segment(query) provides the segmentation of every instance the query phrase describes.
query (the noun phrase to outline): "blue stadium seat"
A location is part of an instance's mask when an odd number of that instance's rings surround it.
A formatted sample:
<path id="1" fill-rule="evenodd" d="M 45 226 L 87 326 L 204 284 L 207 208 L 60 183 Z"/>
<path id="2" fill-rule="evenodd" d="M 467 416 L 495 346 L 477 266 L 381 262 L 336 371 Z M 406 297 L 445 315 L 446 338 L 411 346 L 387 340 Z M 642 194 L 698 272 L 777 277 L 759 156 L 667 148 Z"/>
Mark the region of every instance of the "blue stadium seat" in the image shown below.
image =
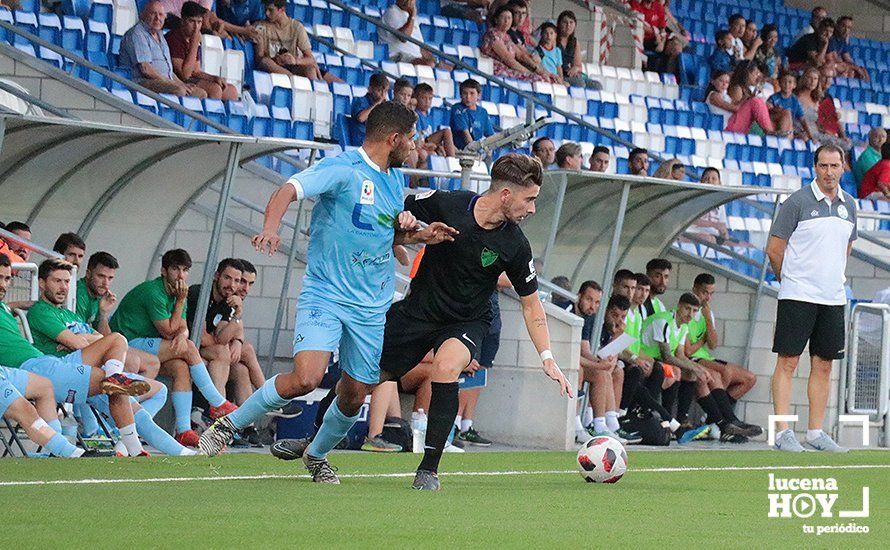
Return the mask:
<path id="1" fill-rule="evenodd" d="M 109 0 L 92 0 L 89 7 L 89 19 L 103 23 L 110 27 L 112 23 L 114 6 Z"/>
<path id="2" fill-rule="evenodd" d="M 227 125 L 227 121 L 228 117 L 224 103 L 218 99 L 208 98 L 204 100 L 204 110 L 208 118 L 219 124 L 224 126 Z M 207 130 L 210 133 L 220 133 L 220 131 L 212 127 L 208 127 Z"/>
<path id="3" fill-rule="evenodd" d="M 244 104 L 239 101 L 230 101 L 225 104 L 227 111 L 227 119 L 226 123 L 230 128 L 239 133 L 244 134 L 250 133 L 250 129 L 249 118 L 244 108 Z"/>
<path id="4" fill-rule="evenodd" d="M 62 17 L 62 41 L 61 46 L 67 49 L 78 53 L 83 51 L 84 38 L 85 34 L 85 28 L 82 19 L 68 15 Z"/>
<path id="5" fill-rule="evenodd" d="M 61 40 L 61 21 L 57 15 L 52 13 L 42 13 L 38 15 L 39 30 L 38 33 L 40 37 L 54 44 L 59 44 Z"/>

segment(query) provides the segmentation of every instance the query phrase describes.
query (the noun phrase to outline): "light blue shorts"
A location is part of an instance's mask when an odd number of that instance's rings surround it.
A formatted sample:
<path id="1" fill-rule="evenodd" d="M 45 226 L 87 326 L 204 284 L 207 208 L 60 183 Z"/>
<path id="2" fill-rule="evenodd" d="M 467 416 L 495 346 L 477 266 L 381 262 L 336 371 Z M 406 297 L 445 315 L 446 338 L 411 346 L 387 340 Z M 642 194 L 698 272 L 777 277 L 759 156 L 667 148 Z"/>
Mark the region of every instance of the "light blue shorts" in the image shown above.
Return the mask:
<path id="1" fill-rule="evenodd" d="M 129 341 L 129 347 L 130 347 L 158 356 L 161 343 L 161 338 L 137 338 Z"/>
<path id="2" fill-rule="evenodd" d="M 28 372 L 19 369 L 15 369 L 4 367 L 0 367 L 0 418 L 4 415 L 7 410 L 18 398 L 22 398 L 25 394 L 28 381 Z"/>
<path id="3" fill-rule="evenodd" d="M 57 402 L 69 401 L 75 404 L 82 404 L 86 403 L 89 391 L 91 372 L 91 367 L 83 364 L 75 364 L 66 359 L 53 356 L 46 355 L 44 356 L 30 359 L 22 364 L 20 368 L 25 371 L 31 372 L 48 378 L 53 384 L 55 398 Z"/>
<path id="4" fill-rule="evenodd" d="M 300 296 L 295 320 L 294 355 L 301 351 L 327 351 L 332 352 L 338 349 L 341 369 L 357 381 L 367 384 L 375 384 L 379 382 L 379 364 L 382 350 L 384 330 L 386 316 L 385 312 L 371 312 L 353 307 L 346 307 L 311 293 L 303 292 Z"/>

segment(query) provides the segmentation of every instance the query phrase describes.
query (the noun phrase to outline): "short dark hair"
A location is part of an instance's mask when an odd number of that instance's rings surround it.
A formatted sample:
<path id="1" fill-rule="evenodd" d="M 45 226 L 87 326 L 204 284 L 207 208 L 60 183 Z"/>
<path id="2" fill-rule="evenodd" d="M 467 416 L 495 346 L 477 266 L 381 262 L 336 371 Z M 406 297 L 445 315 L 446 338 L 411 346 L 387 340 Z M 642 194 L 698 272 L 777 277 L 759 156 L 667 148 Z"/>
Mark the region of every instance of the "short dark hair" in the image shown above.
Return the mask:
<path id="1" fill-rule="evenodd" d="M 265 6 L 273 5 L 277 8 L 282 9 L 286 7 L 287 1 L 288 0 L 263 0 L 264 7 Z"/>
<path id="2" fill-rule="evenodd" d="M 541 36 L 543 37 L 544 30 L 549 29 L 551 29 L 558 34 L 558 30 L 557 26 L 553 23 L 549 21 L 546 21 L 540 25 L 538 30 Z"/>
<path id="3" fill-rule="evenodd" d="M 0 253 L 0 267 L 11 267 L 11 261 L 9 257 L 6 254 Z"/>
<path id="4" fill-rule="evenodd" d="M 73 267 L 71 264 L 61 259 L 55 258 L 49 258 L 41 263 L 38 269 L 38 279 L 45 280 L 53 271 L 64 270 L 70 273 Z"/>
<path id="5" fill-rule="evenodd" d="M 697 307 L 701 307 L 701 302 L 695 295 L 689 292 L 686 292 L 681 295 L 678 302 L 680 304 L 685 304 Z"/>
<path id="6" fill-rule="evenodd" d="M 728 23 L 731 25 L 740 19 L 745 21 L 745 17 L 742 14 L 738 13 L 733 13 L 728 19 Z"/>
<path id="7" fill-rule="evenodd" d="M 544 137 L 537 138 L 532 144 L 531 150 L 536 153 L 540 148 L 540 144 L 544 142 L 545 141 L 553 141 L 548 137 L 544 136 Z"/>
<path id="8" fill-rule="evenodd" d="M 776 24 L 768 23 L 763 26 L 760 31 L 760 36 L 764 42 L 773 31 L 778 32 L 778 28 Z"/>
<path id="9" fill-rule="evenodd" d="M 381 138 L 396 133 L 407 134 L 416 123 L 418 118 L 416 113 L 407 107 L 395 101 L 384 101 L 372 109 L 367 119 L 366 126 L 366 135 L 368 139 Z"/>
<path id="10" fill-rule="evenodd" d="M 381 88 L 389 86 L 389 81 L 386 75 L 382 73 L 378 72 L 372 74 L 369 78 L 368 87 L 374 87 Z"/>
<path id="11" fill-rule="evenodd" d="M 161 262 L 162 268 L 167 269 L 173 267 L 177 267 L 192 268 L 192 261 L 188 252 L 183 249 L 171 249 L 163 254 Z"/>
<path id="12" fill-rule="evenodd" d="M 461 92 L 465 89 L 471 88 L 481 93 L 481 86 L 479 82 L 472 78 L 468 78 L 460 83 L 459 88 Z"/>
<path id="13" fill-rule="evenodd" d="M 648 150 L 644 148 L 636 147 L 629 152 L 628 159 L 629 161 L 633 159 L 636 155 L 648 155 Z"/>
<path id="14" fill-rule="evenodd" d="M 883 160 L 890 160 L 890 139 L 889 139 L 885 141 L 886 142 L 882 145 L 881 152 L 881 156 Z"/>
<path id="15" fill-rule="evenodd" d="M 845 151 L 839 146 L 835 144 L 831 143 L 825 143 L 819 146 L 814 153 L 814 166 L 818 164 L 820 155 L 823 151 L 828 152 L 836 152 L 840 154 L 841 160 L 843 163 L 845 159 Z"/>
<path id="16" fill-rule="evenodd" d="M 849 15 L 844 15 L 837 19 L 837 24 L 839 24 L 844 21 L 849 20 L 849 21 L 853 21 L 853 17 Z"/>
<path id="17" fill-rule="evenodd" d="M 824 28 L 829 27 L 833 29 L 836 27 L 834 20 L 829 17 L 826 17 L 819 22 L 818 29 L 816 30 L 820 30 Z"/>
<path id="18" fill-rule="evenodd" d="M 601 286 L 598 282 L 591 280 L 585 280 L 580 286 L 578 292 L 579 296 L 589 289 L 592 289 L 596 291 L 602 292 L 603 290 Z"/>
<path id="19" fill-rule="evenodd" d="M 182 4 L 180 17 L 183 19 L 194 17 L 202 17 L 208 10 L 201 5 L 196 2 L 192 1 L 188 1 Z"/>
<path id="20" fill-rule="evenodd" d="M 707 167 L 702 171 L 701 175 L 701 179 L 703 179 L 707 174 L 711 172 L 715 172 L 717 175 L 719 179 L 720 177 L 720 170 L 714 167 Z"/>
<path id="21" fill-rule="evenodd" d="M 629 270 L 625 269 L 620 269 L 616 271 L 613 280 L 613 284 L 616 284 L 621 281 L 625 280 L 634 279 L 635 277 L 633 272 Z"/>
<path id="22" fill-rule="evenodd" d="M 563 275 L 559 275 L 551 279 L 551 283 L 559 287 L 570 291 L 571 285 L 570 281 L 568 277 Z"/>
<path id="23" fill-rule="evenodd" d="M 605 146 L 599 145 L 594 147 L 592 151 L 591 156 L 599 153 L 604 153 L 608 155 L 610 155 L 611 154 L 609 148 Z"/>
<path id="24" fill-rule="evenodd" d="M 522 187 L 541 186 L 543 178 L 543 166 L 538 158 L 517 153 L 506 153 L 497 159 L 493 164 L 490 171 L 491 179 L 491 190 L 499 190 L 504 183 Z"/>
<path id="25" fill-rule="evenodd" d="M 827 11 L 824 7 L 820 6 L 815 6 L 811 11 L 811 15 L 814 16 L 820 11 Z"/>
<path id="26" fill-rule="evenodd" d="M 243 268 L 243 272 L 251 273 L 255 275 L 257 274 L 257 270 L 255 266 L 249 261 L 245 259 L 238 259 L 241 263 Z"/>
<path id="27" fill-rule="evenodd" d="M 669 260 L 661 258 L 655 258 L 646 263 L 646 272 L 647 274 L 657 270 L 672 270 L 672 264 Z"/>
<path id="28" fill-rule="evenodd" d="M 643 273 L 636 273 L 635 276 L 637 286 L 651 286 L 651 281 L 647 275 Z"/>
<path id="29" fill-rule="evenodd" d="M 424 93 L 434 93 L 432 86 L 426 83 L 422 82 L 416 85 L 413 92 L 414 96 Z"/>
<path id="30" fill-rule="evenodd" d="M 715 34 L 715 43 L 720 43 L 718 42 L 727 36 L 731 34 L 729 31 L 725 29 L 719 29 Z"/>
<path id="31" fill-rule="evenodd" d="M 83 239 L 75 233 L 62 233 L 57 239 L 53 247 L 53 250 L 64 255 L 68 248 L 72 246 L 85 250 L 86 250 L 86 245 Z"/>
<path id="32" fill-rule="evenodd" d="M 699 273 L 694 280 L 693 287 L 696 287 L 706 285 L 711 285 L 716 283 L 715 277 L 709 273 Z"/>
<path id="33" fill-rule="evenodd" d="M 26 231 L 30 232 L 31 230 L 28 224 L 18 221 L 13 221 L 6 224 L 5 229 L 10 232 L 21 231 Z"/>
<path id="34" fill-rule="evenodd" d="M 100 251 L 91 255 L 88 261 L 87 267 L 88 271 L 94 269 L 99 266 L 102 266 L 113 269 L 118 269 L 119 265 L 118 261 L 111 253 Z"/>
<path id="35" fill-rule="evenodd" d="M 395 81 L 393 87 L 393 91 L 396 92 L 401 89 L 407 87 L 413 89 L 413 85 L 408 79 L 404 78 L 400 78 Z"/>
<path id="36" fill-rule="evenodd" d="M 235 269 L 239 271 L 243 271 L 243 265 L 239 259 L 233 258 L 225 258 L 218 263 L 216 271 L 216 274 L 220 274 L 226 269 L 230 267 Z"/>
<path id="37" fill-rule="evenodd" d="M 607 309 L 618 309 L 624 311 L 629 310 L 631 305 L 629 300 L 626 296 L 620 295 L 612 295 L 609 299 L 607 306 Z"/>

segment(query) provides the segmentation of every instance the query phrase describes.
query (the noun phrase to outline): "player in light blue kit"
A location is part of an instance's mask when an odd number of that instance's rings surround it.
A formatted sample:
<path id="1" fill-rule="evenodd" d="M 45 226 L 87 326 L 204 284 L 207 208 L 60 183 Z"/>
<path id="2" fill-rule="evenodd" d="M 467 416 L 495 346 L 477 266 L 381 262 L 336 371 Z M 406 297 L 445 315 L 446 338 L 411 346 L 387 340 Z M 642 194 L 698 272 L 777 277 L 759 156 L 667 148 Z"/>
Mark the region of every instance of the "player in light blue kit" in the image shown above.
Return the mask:
<path id="1" fill-rule="evenodd" d="M 422 229 L 410 212 L 402 212 L 405 177 L 399 169 L 414 147 L 415 113 L 395 102 L 383 102 L 369 114 L 365 141 L 360 149 L 329 158 L 294 176 L 273 194 L 266 209 L 263 232 L 252 239 L 257 250 L 275 253 L 281 241 L 277 233 L 281 220 L 291 202 L 317 196 L 311 219 L 307 267 L 298 303 L 294 341 L 294 371 L 271 378 L 236 411 L 216 421 L 200 438 L 200 449 L 210 456 L 219 454 L 232 439 L 236 431 L 251 424 L 262 415 L 314 390 L 323 378 L 332 351 L 339 348 L 343 376 L 338 384 L 337 397 L 325 417 L 325 429 L 319 432 L 303 458 L 315 482 L 339 483 L 325 456 L 341 440 L 356 421 L 365 396 L 378 381 L 385 317 L 394 293 L 393 245 L 422 242 L 432 244 L 453 239 L 454 230 L 441 222 Z"/>

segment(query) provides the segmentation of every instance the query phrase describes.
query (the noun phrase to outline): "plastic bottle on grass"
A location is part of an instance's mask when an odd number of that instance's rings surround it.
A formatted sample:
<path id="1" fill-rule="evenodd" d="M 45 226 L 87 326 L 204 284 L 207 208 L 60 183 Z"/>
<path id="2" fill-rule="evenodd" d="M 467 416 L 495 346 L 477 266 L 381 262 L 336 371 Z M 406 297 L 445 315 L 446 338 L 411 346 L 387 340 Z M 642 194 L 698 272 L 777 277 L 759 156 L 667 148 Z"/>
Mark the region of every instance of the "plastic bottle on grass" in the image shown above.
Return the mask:
<path id="1" fill-rule="evenodd" d="M 411 423 L 413 438 L 413 442 L 412 449 L 414 453 L 424 453 L 425 436 L 427 427 L 427 416 L 422 408 L 412 413 L 412 419 Z"/>

